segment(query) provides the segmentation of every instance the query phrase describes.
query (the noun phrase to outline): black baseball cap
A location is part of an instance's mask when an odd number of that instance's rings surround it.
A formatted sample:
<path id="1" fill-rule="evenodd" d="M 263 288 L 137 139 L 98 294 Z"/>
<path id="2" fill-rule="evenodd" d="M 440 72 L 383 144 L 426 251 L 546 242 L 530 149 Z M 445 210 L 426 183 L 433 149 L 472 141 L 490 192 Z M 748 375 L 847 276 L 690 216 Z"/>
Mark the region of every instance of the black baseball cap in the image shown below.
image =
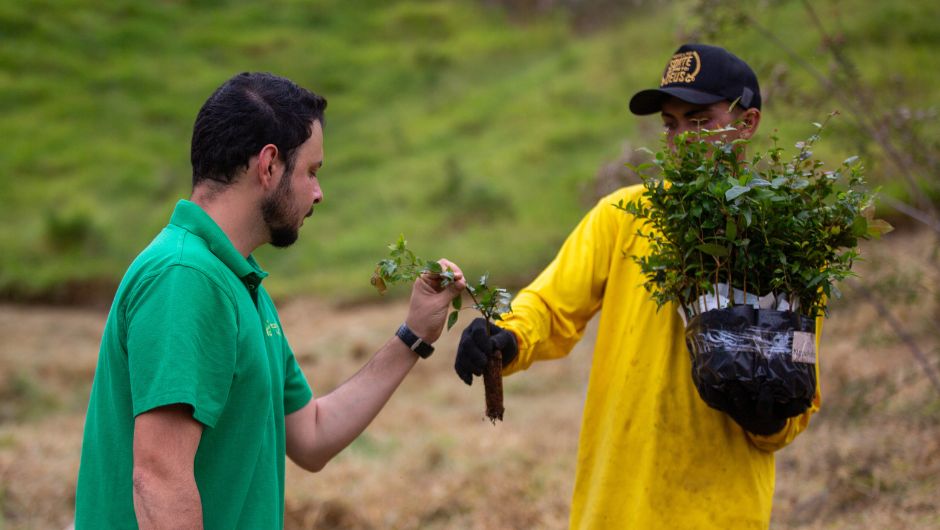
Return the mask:
<path id="1" fill-rule="evenodd" d="M 687 44 L 680 46 L 667 64 L 663 74 L 659 88 L 640 91 L 631 98 L 629 105 L 631 112 L 637 115 L 647 115 L 659 112 L 664 100 L 671 96 L 693 104 L 709 104 L 724 100 L 737 101 L 737 105 L 742 108 L 761 108 L 761 98 L 757 77 L 751 68 L 741 59 L 721 47 L 699 44 Z"/>

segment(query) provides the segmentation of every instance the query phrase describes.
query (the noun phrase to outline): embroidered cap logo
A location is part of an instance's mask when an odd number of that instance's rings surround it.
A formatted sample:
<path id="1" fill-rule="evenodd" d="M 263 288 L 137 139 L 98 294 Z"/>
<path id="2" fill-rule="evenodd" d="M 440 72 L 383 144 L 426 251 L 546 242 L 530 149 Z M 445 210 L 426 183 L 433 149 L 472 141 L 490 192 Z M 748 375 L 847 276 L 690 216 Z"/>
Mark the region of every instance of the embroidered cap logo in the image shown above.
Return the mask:
<path id="1" fill-rule="evenodd" d="M 677 83 L 693 83 L 701 68 L 701 60 L 697 51 L 686 51 L 688 52 L 678 53 L 674 55 L 667 66 L 661 81 L 661 86 Z"/>

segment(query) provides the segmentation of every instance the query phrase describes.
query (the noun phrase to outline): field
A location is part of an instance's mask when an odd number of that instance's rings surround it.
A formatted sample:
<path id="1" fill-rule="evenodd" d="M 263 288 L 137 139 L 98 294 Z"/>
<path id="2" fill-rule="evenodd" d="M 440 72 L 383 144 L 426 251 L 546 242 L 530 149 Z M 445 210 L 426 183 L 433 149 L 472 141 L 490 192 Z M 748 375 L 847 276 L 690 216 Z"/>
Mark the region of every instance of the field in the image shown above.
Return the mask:
<path id="1" fill-rule="evenodd" d="M 469 389 L 457 380 L 451 367 L 457 332 L 446 333 L 435 356 L 417 366 L 370 428 L 320 473 L 310 474 L 288 464 L 286 522 L 290 529 L 565 529 L 582 403 L 591 355 L 591 332 L 567 359 L 543 364 L 506 379 L 506 421 L 494 426 L 484 419 L 482 389 L 478 383 Z M 928 382 L 925 372 L 870 305 L 850 289 L 844 300 L 836 304 L 823 337 L 822 372 L 823 408 L 807 432 L 779 454 L 777 487 L 772 529 L 940 529 L 940 393 Z M 70 522 L 85 406 L 95 364 L 100 330 L 105 316 L 103 309 L 0 305 L 0 488 L 0 529 L 9 530 L 60 528 Z M 396 300 L 344 307 L 305 297 L 282 302 L 284 328 L 316 392 L 324 394 L 350 376 L 395 329 L 406 308 Z M 862 272 L 874 281 L 887 270 L 906 278 L 925 277 L 936 287 L 936 271 L 911 268 L 937 250 L 935 235 L 903 231 L 867 248 Z M 925 312 L 937 312 L 936 292 L 917 294 L 917 302 L 892 305 L 891 312 L 904 323 L 918 322 Z M 935 330 L 925 325 L 906 328 L 924 351 L 935 351 L 940 345 Z M 898 294 L 911 285 L 895 282 L 891 287 Z"/>
<path id="2" fill-rule="evenodd" d="M 292 250 L 258 249 L 258 258 L 272 274 L 266 285 L 278 300 L 287 334 L 317 394 L 327 393 L 349 376 L 392 334 L 405 313 L 400 291 L 380 299 L 367 283 L 373 265 L 402 232 L 421 256 L 449 256 L 473 276 L 490 271 L 495 282 L 516 291 L 545 266 L 573 225 L 596 199 L 632 178 L 623 162 L 638 162 L 637 147 L 658 147 L 660 119 L 631 116 L 625 107 L 632 92 L 654 85 L 665 61 L 679 42 L 700 41 L 724 46 L 747 58 L 760 77 L 765 106 L 755 149 L 766 150 L 775 136 L 787 155 L 834 109 L 842 112 L 824 132 L 816 154 L 831 167 L 853 154 L 865 162 L 869 183 L 882 189 L 878 213 L 899 227 L 883 241 L 865 245 L 859 278 L 846 283 L 822 337 L 822 409 L 806 433 L 779 454 L 773 529 L 940 529 L 940 224 L 940 72 L 935 67 L 940 41 L 937 0 L 840 0 L 759 2 L 754 10 L 735 0 L 273 0 L 264 4 L 229 0 L 25 0 L 0 2 L 0 327 L 0 530 L 58 529 L 70 522 L 83 422 L 102 327 L 113 290 L 128 263 L 165 223 L 174 202 L 189 195 L 189 136 L 198 107 L 221 82 L 240 71 L 273 71 L 327 96 L 323 202 Z M 461 385 L 452 370 L 457 331 L 444 336 L 434 357 L 418 365 L 371 427 L 321 473 L 312 475 L 288 466 L 286 520 L 289 529 L 562 529 L 566 524 L 580 419 L 592 351 L 591 333 L 567 359 L 538 365 L 506 380 L 506 421 L 495 426 L 484 420 L 482 387 Z M 902 215 L 898 200 L 916 210 Z"/>

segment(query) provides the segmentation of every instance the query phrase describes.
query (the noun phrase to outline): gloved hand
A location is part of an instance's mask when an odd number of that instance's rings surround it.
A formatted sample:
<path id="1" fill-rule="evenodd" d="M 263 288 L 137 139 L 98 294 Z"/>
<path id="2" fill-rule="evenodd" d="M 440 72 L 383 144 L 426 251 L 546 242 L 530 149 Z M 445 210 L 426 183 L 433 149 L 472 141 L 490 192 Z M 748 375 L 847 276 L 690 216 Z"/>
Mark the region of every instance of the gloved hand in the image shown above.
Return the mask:
<path id="1" fill-rule="evenodd" d="M 780 431 L 786 424 L 787 418 L 775 414 L 773 397 L 768 387 L 763 387 L 759 396 L 747 395 L 743 393 L 731 395 L 728 404 L 730 410 L 726 411 L 742 428 L 754 434 L 767 436 Z"/>
<path id="2" fill-rule="evenodd" d="M 518 353 L 518 347 L 515 336 L 512 332 L 501 328 L 490 322 L 489 327 L 489 337 L 487 337 L 486 322 L 485 318 L 476 318 L 466 327 L 462 333 L 455 360 L 455 370 L 458 375 L 467 385 L 471 385 L 473 376 L 479 376 L 483 374 L 489 358 L 494 350 L 499 350 L 502 354 L 502 363 L 504 367 L 514 360 Z"/>

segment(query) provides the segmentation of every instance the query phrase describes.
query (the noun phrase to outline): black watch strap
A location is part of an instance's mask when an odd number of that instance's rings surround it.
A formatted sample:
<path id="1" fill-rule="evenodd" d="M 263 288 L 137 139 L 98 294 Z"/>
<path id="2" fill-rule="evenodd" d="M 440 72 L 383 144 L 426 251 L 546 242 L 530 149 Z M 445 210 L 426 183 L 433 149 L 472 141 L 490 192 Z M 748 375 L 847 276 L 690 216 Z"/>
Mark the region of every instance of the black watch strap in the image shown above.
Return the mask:
<path id="1" fill-rule="evenodd" d="M 408 347 L 422 358 L 427 358 L 433 353 L 434 348 L 431 344 L 426 342 L 415 334 L 404 322 L 398 329 L 396 334 L 404 343 Z"/>

